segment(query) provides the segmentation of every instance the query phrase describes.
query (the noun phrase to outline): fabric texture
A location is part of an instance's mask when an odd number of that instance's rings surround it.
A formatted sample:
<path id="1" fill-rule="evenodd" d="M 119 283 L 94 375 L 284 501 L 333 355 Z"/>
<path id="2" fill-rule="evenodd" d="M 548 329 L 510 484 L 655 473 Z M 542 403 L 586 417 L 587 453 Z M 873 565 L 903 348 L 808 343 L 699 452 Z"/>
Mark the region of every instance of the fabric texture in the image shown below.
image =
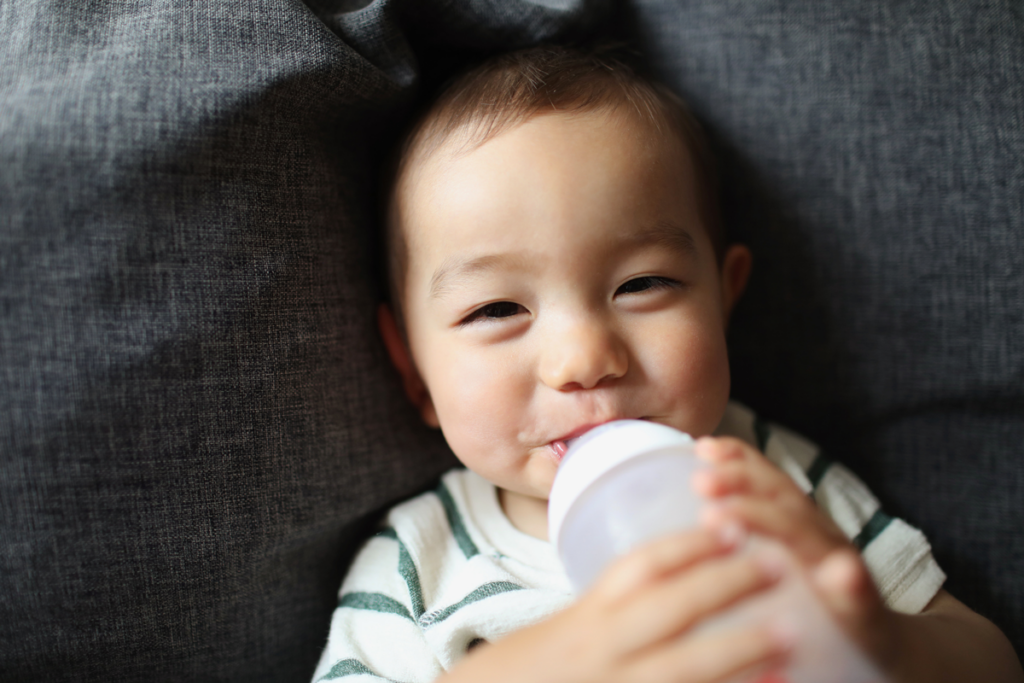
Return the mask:
<path id="1" fill-rule="evenodd" d="M 480 640 L 491 642 L 552 615 L 572 603 L 572 589 L 552 545 L 517 530 L 501 510 L 495 485 L 461 467 L 446 474 L 438 488 L 392 508 L 383 522 L 383 528 L 364 545 L 340 589 L 328 641 L 313 679 L 314 683 L 358 676 L 371 680 L 428 683 L 453 666 Z M 934 559 L 925 536 L 902 520 L 886 515 L 866 487 L 846 467 L 828 460 L 814 444 L 790 430 L 760 420 L 749 408 L 731 402 L 716 434 L 740 438 L 757 447 L 819 504 L 859 549 L 888 607 L 906 613 L 919 613 L 941 588 L 945 576 Z"/>
<path id="2" fill-rule="evenodd" d="M 386 517 L 384 529 L 365 543 L 341 588 L 326 647 L 313 680 L 333 680 L 358 672 L 370 672 L 374 677 L 408 683 L 429 683 L 460 660 L 478 639 L 492 642 L 548 616 L 572 602 L 571 587 L 550 544 L 517 531 L 501 510 L 494 486 L 469 470 L 457 469 L 446 474 L 438 488 L 393 508 Z"/>
<path id="3" fill-rule="evenodd" d="M 601 7 L 601 2 L 319 2 L 310 8 L 295 0 L 228 0 L 58 3 L 28 0 L 0 3 L 0 462 L 0 678 L 4 681 L 307 680 L 316 663 L 340 578 L 368 514 L 429 485 L 454 462 L 439 436 L 426 430 L 407 404 L 377 340 L 369 240 L 375 227 L 373 184 L 382 145 L 413 100 L 420 67 L 430 56 L 416 57 L 408 41 L 431 42 L 418 29 L 447 22 L 497 50 L 573 34 Z"/>
<path id="4" fill-rule="evenodd" d="M 367 241 L 372 235 L 374 162 L 425 78 L 437 80 L 468 54 L 588 34 L 611 0 L 404 0 L 248 0 L 61 3 L 0 1 L 0 611 L 0 678 L 6 681 L 300 680 L 313 670 L 346 559 L 368 514 L 421 489 L 453 463 L 439 437 L 419 428 L 375 339 Z M 807 434 L 864 478 L 888 509 L 926 531 L 955 595 L 999 623 L 1024 655 L 1024 461 L 1024 161 L 1024 34 L 1020 4 L 1013 1 L 622 0 L 611 25 L 634 37 L 660 73 L 710 124 L 724 158 L 730 228 L 755 247 L 755 275 L 730 328 L 736 395 L 766 415 Z"/>
<path id="5" fill-rule="evenodd" d="M 803 432 L 861 476 L 889 510 L 921 528 L 929 538 L 954 595 L 1001 626 L 1024 657 L 1024 361 L 1024 9 L 1014 0 L 954 2 L 862 0 L 787 3 L 779 0 L 635 0 L 626 4 L 619 19 L 659 75 L 685 98 L 712 133 L 723 162 L 725 210 L 729 231 L 753 247 L 753 276 L 729 326 L 734 395 L 764 415 Z"/>

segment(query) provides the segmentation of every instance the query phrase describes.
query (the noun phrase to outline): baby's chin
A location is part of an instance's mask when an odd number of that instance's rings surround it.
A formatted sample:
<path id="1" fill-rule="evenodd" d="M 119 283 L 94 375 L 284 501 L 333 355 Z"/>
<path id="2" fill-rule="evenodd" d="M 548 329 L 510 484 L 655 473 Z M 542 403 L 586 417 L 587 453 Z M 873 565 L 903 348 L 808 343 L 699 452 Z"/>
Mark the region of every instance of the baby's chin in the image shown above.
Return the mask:
<path id="1" fill-rule="evenodd" d="M 519 494 L 546 501 L 550 495 L 561 457 L 550 447 L 546 446 L 535 450 L 523 471 L 521 480 L 512 484 L 509 489 Z"/>

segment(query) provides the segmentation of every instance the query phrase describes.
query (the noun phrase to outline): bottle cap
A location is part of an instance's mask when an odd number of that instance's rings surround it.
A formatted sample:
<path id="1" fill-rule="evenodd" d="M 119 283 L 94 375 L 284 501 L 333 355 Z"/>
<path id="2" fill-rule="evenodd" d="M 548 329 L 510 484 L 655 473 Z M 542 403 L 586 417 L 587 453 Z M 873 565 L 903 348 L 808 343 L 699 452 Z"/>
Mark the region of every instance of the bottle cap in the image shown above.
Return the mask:
<path id="1" fill-rule="evenodd" d="M 559 547 L 559 535 L 565 520 L 574 503 L 585 490 L 611 469 L 639 455 L 668 447 L 691 444 L 694 440 L 685 433 L 668 426 L 644 420 L 617 420 L 596 427 L 575 440 L 570 446 L 560 465 L 554 481 L 548 504 L 549 537 L 555 548 Z"/>

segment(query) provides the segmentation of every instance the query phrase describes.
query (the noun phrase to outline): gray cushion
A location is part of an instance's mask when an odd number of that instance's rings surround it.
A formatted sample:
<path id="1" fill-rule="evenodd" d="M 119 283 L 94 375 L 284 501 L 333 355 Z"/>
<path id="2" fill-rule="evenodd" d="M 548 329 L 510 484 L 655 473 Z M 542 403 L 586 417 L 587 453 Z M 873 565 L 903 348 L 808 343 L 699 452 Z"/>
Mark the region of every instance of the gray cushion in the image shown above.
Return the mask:
<path id="1" fill-rule="evenodd" d="M 766 415 L 812 435 L 832 454 L 864 476 L 888 508 L 924 528 L 949 576 L 948 590 L 1001 625 L 1015 643 L 1024 645 L 1024 396 L 1024 66 L 1020 3 L 851 0 L 792 2 L 733 0 L 691 2 L 636 0 L 624 16 L 660 73 L 687 97 L 713 131 L 727 161 L 726 195 L 731 229 L 755 250 L 755 273 L 731 329 L 735 394 Z"/>
<path id="2" fill-rule="evenodd" d="M 19 680 L 306 680 L 319 656 L 346 557 L 368 513 L 425 485 L 452 462 L 442 443 L 407 407 L 376 338 L 366 241 L 373 227 L 372 168 L 396 115 L 411 100 L 417 63 L 405 39 L 436 24 L 463 32 L 435 38 L 464 49 L 485 40 L 504 48 L 554 36 L 581 23 L 588 2 L 566 2 L 561 9 L 525 3 L 407 3 L 431 21 L 382 2 L 346 14 L 350 2 L 319 2 L 313 11 L 299 3 L 263 0 L 145 3 L 39 2 L 4 3 L 0 13 L 0 448 L 0 679 Z"/>
<path id="3" fill-rule="evenodd" d="M 343 0 L 145 3 L 53 3 L 25 0 L 0 10 L 0 377 L 0 675 L 5 680 L 303 680 L 319 654 L 344 561 L 372 511 L 423 486 L 452 461 L 442 443 L 406 408 L 375 337 L 367 258 L 374 160 L 413 96 L 417 72 L 441 74 L 466 51 L 507 48 L 585 30 L 605 3 L 510 0 L 375 2 Z M 616 27 L 629 26 L 664 75 L 711 125 L 726 159 L 730 227 L 754 246 L 758 268 L 732 328 L 736 394 L 764 413 L 808 432 L 867 478 L 889 507 L 929 532 L 955 594 L 996 619 L 1018 644 L 1024 641 L 1021 444 L 1024 440 L 1024 168 L 1022 37 L 1014 4 L 992 3 L 728 0 L 675 2 L 627 2 Z"/>

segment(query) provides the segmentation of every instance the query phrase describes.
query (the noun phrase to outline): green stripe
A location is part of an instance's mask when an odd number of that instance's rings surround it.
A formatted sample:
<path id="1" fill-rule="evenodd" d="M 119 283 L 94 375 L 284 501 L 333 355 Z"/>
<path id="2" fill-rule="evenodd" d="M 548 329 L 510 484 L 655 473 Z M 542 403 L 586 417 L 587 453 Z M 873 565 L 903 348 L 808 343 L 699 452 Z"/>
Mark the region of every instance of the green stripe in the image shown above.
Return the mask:
<path id="1" fill-rule="evenodd" d="M 355 659 L 346 659 L 338 662 L 322 677 L 317 681 L 332 680 L 337 679 L 352 675 L 370 675 L 382 680 L 388 681 L 394 683 L 391 679 L 387 679 L 378 675 L 361 662 Z"/>
<path id="2" fill-rule="evenodd" d="M 453 498 L 443 482 L 434 491 L 440 500 L 443 506 L 455 539 L 467 559 L 480 553 L 468 533 Z"/>
<path id="3" fill-rule="evenodd" d="M 410 554 L 403 542 L 399 541 L 399 571 L 403 578 L 408 588 L 413 615 L 417 619 L 422 615 L 425 610 L 420 582 L 417 570 Z"/>
<path id="4" fill-rule="evenodd" d="M 819 453 L 812 462 L 806 473 L 806 475 L 811 485 L 812 489 L 816 489 L 818 485 L 828 470 L 833 465 L 832 461 L 819 452 Z"/>
<path id="5" fill-rule="evenodd" d="M 468 605 L 492 596 L 522 589 L 519 585 L 508 582 L 492 582 L 481 586 L 473 591 L 462 600 L 446 608 L 433 612 L 420 622 L 425 627 L 438 623 L 446 619 L 460 609 Z"/>
<path id="6" fill-rule="evenodd" d="M 344 607 L 398 615 L 407 619 L 414 621 L 412 616 L 404 605 L 389 596 L 377 593 L 353 592 L 342 596 L 338 603 L 338 608 Z"/>
<path id="7" fill-rule="evenodd" d="M 770 425 L 759 416 L 755 414 L 755 418 L 753 426 L 757 441 L 758 449 L 763 453 L 765 452 L 771 433 Z"/>
<path id="8" fill-rule="evenodd" d="M 392 526 L 379 531 L 376 535 L 381 537 L 394 539 L 399 545 L 399 560 L 398 569 L 408 589 L 413 618 L 418 619 L 425 610 L 421 586 L 416 567 L 408 550 L 404 543 L 398 538 L 396 530 Z"/>
<path id="9" fill-rule="evenodd" d="M 876 538 L 883 532 L 892 521 L 893 518 L 888 515 L 879 508 L 854 539 L 852 540 L 852 544 L 859 550 L 863 550 Z"/>

